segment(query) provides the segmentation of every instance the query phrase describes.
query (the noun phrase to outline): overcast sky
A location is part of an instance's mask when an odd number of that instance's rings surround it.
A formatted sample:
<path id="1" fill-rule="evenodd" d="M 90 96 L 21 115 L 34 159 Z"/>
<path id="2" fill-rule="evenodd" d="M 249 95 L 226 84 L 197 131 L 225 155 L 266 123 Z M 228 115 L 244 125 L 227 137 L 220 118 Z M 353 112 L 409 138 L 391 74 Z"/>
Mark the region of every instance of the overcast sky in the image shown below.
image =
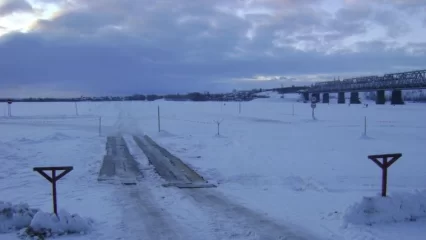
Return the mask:
<path id="1" fill-rule="evenodd" d="M 305 84 L 313 81 L 331 80 L 335 77 L 349 77 L 426 68 L 426 0 L 0 0 L 0 97 L 46 96 L 115 95 L 142 93 L 171 93 L 195 91 L 226 91 L 236 89 L 264 88 Z"/>

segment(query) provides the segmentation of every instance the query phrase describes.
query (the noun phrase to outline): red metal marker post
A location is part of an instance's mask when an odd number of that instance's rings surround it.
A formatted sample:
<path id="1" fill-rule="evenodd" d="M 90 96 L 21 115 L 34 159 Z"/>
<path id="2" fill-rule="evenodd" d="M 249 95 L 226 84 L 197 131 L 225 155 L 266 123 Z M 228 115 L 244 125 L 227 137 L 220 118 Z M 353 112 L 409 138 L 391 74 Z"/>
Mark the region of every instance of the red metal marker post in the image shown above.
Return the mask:
<path id="1" fill-rule="evenodd" d="M 403 155 L 400 153 L 396 153 L 395 154 L 391 154 L 371 155 L 367 157 L 370 159 L 378 165 L 382 170 L 382 197 L 386 197 L 387 193 L 387 169 Z M 381 163 L 379 159 L 384 159 Z"/>
<path id="2" fill-rule="evenodd" d="M 66 166 L 62 167 L 36 167 L 32 169 L 40 174 L 50 182 L 52 183 L 52 188 L 53 206 L 53 210 L 56 216 L 57 214 L 57 199 L 56 182 L 68 173 L 73 170 L 73 167 L 69 166 Z M 50 176 L 43 171 L 51 171 L 52 175 Z M 63 171 L 63 172 L 56 176 L 56 171 Z"/>

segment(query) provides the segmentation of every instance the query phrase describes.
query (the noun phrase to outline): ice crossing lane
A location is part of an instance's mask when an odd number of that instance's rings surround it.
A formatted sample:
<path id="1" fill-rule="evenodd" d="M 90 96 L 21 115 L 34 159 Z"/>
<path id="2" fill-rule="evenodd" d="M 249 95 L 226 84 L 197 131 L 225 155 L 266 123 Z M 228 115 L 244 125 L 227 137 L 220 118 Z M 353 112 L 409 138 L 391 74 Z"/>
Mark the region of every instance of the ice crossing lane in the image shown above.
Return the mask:
<path id="1" fill-rule="evenodd" d="M 121 226 L 128 234 L 121 239 L 127 239 L 134 240 L 138 239 L 179 240 L 191 240 L 190 235 L 173 218 L 169 213 L 160 207 L 153 196 L 152 190 L 146 187 L 146 183 L 143 183 L 143 177 L 138 164 L 132 155 L 130 154 L 128 146 L 122 136 L 108 136 L 106 146 L 106 154 L 100 170 L 98 180 L 102 182 L 112 183 L 116 187 L 115 198 L 123 208 L 122 214 L 123 218 Z M 122 183 L 123 185 L 117 183 Z"/>
<path id="2" fill-rule="evenodd" d="M 117 180 L 124 184 L 135 184 L 139 179 L 143 177 L 142 173 L 139 169 L 139 165 L 131 155 L 127 146 L 122 136 L 108 136 L 106 146 L 106 151 L 101 168 L 99 172 L 98 181 L 112 181 Z"/>
<path id="3" fill-rule="evenodd" d="M 144 189 L 143 186 L 129 186 L 124 190 L 129 198 L 128 203 L 124 208 L 123 214 L 126 220 L 126 228 L 131 231 L 133 236 L 139 233 L 139 239 L 172 240 L 192 240 L 191 235 L 186 232 L 173 218 L 169 213 L 160 207 L 158 205 L 152 197 L 148 189 Z"/>
<path id="4" fill-rule="evenodd" d="M 180 191 L 191 199 L 192 204 L 196 206 L 208 215 L 210 224 L 219 232 L 222 232 L 222 239 L 239 239 L 262 240 L 319 240 L 319 238 L 313 236 L 301 228 L 294 226 L 287 226 L 276 222 L 264 215 L 234 202 L 225 196 L 219 191 L 214 188 L 182 188 Z M 173 162 L 182 161 L 150 139 L 148 141 L 146 136 L 144 141 L 140 139 L 144 144 L 142 149 L 149 159 L 152 165 L 161 167 L 159 175 L 168 180 L 174 180 L 167 178 L 172 175 L 171 172 L 178 172 L 169 168 L 174 166 Z M 177 176 L 175 180 L 180 180 Z"/>
<path id="5" fill-rule="evenodd" d="M 295 230 L 290 227 L 279 224 L 270 219 L 266 216 L 231 201 L 225 196 L 218 191 L 208 189 L 182 189 L 195 201 L 193 202 L 203 209 L 214 219 L 211 220 L 219 222 L 224 221 L 232 224 L 235 231 L 230 237 L 230 239 L 247 239 L 270 240 L 315 240 L 318 239 L 300 231 Z"/>
<path id="6" fill-rule="evenodd" d="M 162 185 L 164 186 L 175 186 L 181 188 L 209 188 L 216 187 L 216 185 L 209 183 L 200 175 L 184 163 L 183 161 L 171 154 L 165 149 L 160 146 L 149 137 L 145 135 L 142 139 L 134 135 L 134 140 L 139 147 L 144 153 L 147 157 L 150 162 L 155 168 L 156 172 L 169 183 Z"/>

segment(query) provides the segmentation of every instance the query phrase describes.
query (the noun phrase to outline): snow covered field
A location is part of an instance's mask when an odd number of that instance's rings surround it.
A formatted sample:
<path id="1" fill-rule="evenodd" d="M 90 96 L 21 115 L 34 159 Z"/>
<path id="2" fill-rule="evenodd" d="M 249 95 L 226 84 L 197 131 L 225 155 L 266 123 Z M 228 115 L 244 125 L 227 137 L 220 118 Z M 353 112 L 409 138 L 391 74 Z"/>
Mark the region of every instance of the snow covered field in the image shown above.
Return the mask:
<path id="1" fill-rule="evenodd" d="M 16 204 L 23 202 L 47 212 L 51 211 L 51 186 L 43 177 L 32 171 L 32 167 L 52 165 L 73 165 L 74 170 L 58 182 L 58 207 L 94 220 L 93 231 L 87 235 L 62 237 L 62 239 L 141 239 L 147 229 L 140 227 L 148 220 L 135 210 L 141 201 L 163 210 L 179 229 L 191 229 L 194 239 L 258 239 L 247 231 L 233 236 L 233 227 L 237 225 L 228 218 L 214 215 L 217 209 L 207 206 L 195 205 L 188 199 L 186 190 L 161 187 L 161 180 L 147 166 L 144 171 L 145 178 L 137 189 L 97 182 L 97 176 L 105 149 L 106 135 L 116 133 L 124 134 L 133 155 L 146 167 L 146 158 L 127 135 L 147 134 L 192 167 L 205 178 L 218 184 L 218 189 L 205 189 L 225 196 L 235 202 L 286 226 L 292 226 L 296 232 L 305 232 L 322 239 L 423 239 L 426 234 L 426 172 L 425 168 L 426 142 L 426 104 L 408 104 L 404 106 L 377 106 L 370 102 L 368 109 L 360 105 L 317 104 L 316 112 L 317 121 L 312 120 L 310 104 L 299 103 L 292 97 L 281 100 L 261 99 L 241 104 L 241 113 L 239 113 L 239 103 L 195 102 L 136 102 L 78 103 L 80 117 L 75 115 L 74 103 L 17 103 L 13 105 L 14 118 L 0 118 L 0 157 L 2 164 L 0 175 L 0 200 Z M 387 202 L 380 198 L 381 170 L 369 159 L 367 155 L 399 152 L 404 156 L 389 168 L 388 192 L 390 196 Z M 0 234 L 0 239 L 17 239 L 16 232 Z M 157 106 L 160 106 L 161 133 L 157 131 Z M 364 130 L 364 117 L 367 117 L 367 136 L 363 136 Z M 102 136 L 99 136 L 99 116 L 102 123 Z M 218 129 L 216 122 L 220 122 L 220 135 L 216 136 Z M 151 200 L 144 199 L 147 195 L 151 196 Z M 230 232 L 222 235 L 217 231 Z"/>

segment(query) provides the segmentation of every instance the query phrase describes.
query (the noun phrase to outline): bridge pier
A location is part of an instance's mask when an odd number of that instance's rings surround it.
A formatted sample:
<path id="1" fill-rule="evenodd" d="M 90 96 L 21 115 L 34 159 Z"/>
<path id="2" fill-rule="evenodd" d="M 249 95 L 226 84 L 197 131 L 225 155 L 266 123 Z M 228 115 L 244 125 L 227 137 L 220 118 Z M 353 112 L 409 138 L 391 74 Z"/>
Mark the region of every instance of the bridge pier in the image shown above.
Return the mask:
<path id="1" fill-rule="evenodd" d="M 323 103 L 329 103 L 329 93 L 323 93 L 322 100 Z"/>
<path id="2" fill-rule="evenodd" d="M 345 92 L 338 92 L 338 104 L 345 104 Z"/>
<path id="3" fill-rule="evenodd" d="M 383 90 L 378 90 L 376 96 L 377 94 L 376 99 L 376 104 L 381 105 L 385 104 L 386 100 L 385 95 L 385 91 Z"/>
<path id="4" fill-rule="evenodd" d="M 359 98 L 359 93 L 357 92 L 351 92 L 350 99 L 350 104 L 361 104 L 361 102 Z"/>
<path id="5" fill-rule="evenodd" d="M 403 105 L 404 103 L 402 96 L 402 91 L 400 90 L 394 90 L 392 91 L 391 104 L 394 105 Z"/>
<path id="6" fill-rule="evenodd" d="M 307 92 L 303 92 L 303 95 L 304 101 L 309 101 L 309 93 Z"/>

